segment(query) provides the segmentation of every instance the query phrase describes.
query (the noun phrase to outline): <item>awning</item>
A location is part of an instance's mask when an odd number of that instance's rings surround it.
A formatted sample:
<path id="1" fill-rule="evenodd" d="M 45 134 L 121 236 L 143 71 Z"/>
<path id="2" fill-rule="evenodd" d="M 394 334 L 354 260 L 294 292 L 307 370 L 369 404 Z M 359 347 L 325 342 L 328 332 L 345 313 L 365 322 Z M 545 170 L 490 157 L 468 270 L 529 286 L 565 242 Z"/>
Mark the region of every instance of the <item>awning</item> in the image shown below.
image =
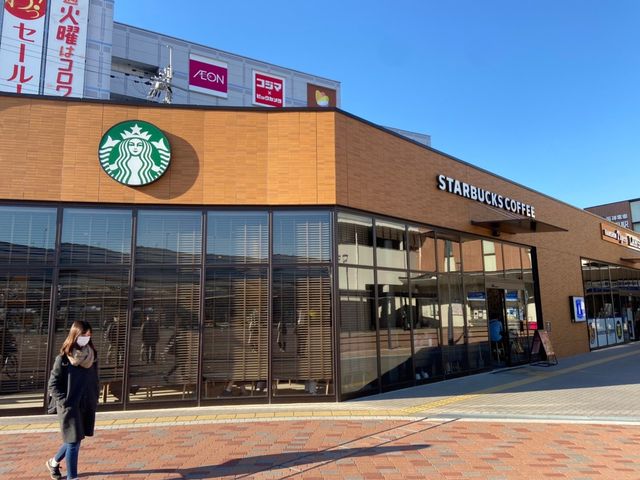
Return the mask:
<path id="1" fill-rule="evenodd" d="M 627 262 L 634 263 L 640 263 L 640 257 L 621 257 L 620 260 Z"/>
<path id="2" fill-rule="evenodd" d="M 529 218 L 523 218 L 519 219 L 501 219 L 480 221 L 470 220 L 473 225 L 484 227 L 496 232 L 503 232 L 512 234 L 523 233 L 556 232 L 566 232 L 566 229 L 554 225 Z"/>
<path id="3" fill-rule="evenodd" d="M 498 236 L 502 232 L 511 234 L 526 233 L 561 232 L 569 231 L 564 228 L 532 218 L 512 214 L 489 207 L 485 207 L 481 212 L 476 211 L 472 216 L 471 220 L 471 224 L 491 230 L 494 236 Z"/>

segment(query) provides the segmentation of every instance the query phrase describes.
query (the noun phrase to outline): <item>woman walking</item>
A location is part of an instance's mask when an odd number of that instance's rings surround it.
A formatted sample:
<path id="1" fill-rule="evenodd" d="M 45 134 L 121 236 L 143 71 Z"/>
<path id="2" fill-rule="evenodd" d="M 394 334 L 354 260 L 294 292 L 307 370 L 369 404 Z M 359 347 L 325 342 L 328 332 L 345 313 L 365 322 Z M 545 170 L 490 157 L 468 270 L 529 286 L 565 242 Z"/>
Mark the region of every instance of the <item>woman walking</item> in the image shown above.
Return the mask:
<path id="1" fill-rule="evenodd" d="M 49 380 L 48 389 L 56 408 L 62 434 L 63 444 L 55 455 L 45 463 L 52 479 L 61 479 L 60 462 L 66 458 L 67 480 L 78 480 L 77 464 L 81 440 L 87 436 L 92 436 L 94 432 L 95 418 L 99 395 L 99 386 L 97 362 L 97 353 L 91 339 L 92 332 L 90 324 L 85 321 L 74 321 L 56 359 Z"/>

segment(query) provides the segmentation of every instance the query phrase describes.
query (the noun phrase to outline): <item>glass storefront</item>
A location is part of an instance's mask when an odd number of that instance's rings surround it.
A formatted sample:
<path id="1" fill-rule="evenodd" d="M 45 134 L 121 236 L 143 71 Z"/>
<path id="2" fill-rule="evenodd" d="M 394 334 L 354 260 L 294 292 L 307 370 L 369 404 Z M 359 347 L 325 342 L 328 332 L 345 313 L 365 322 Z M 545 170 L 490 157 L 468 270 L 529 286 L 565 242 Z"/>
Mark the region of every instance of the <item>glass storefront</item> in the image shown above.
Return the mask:
<path id="1" fill-rule="evenodd" d="M 586 322 L 589 336 L 589 342 L 591 350 L 602 348 L 640 339 L 640 271 L 597 261 L 582 259 L 582 270 L 587 318 Z"/>
<path id="2" fill-rule="evenodd" d="M 89 320 L 99 357 L 102 405 L 115 409 L 243 402 L 272 402 L 311 399 L 346 399 L 486 369 L 527 360 L 514 345 L 527 352 L 527 337 L 536 326 L 532 249 L 351 212 L 322 209 L 225 209 L 96 207 L 2 206 L 0 210 L 0 312 L 2 368 L 0 375 L 0 413 L 43 409 L 48 371 L 73 321 Z M 490 338 L 489 282 L 502 300 L 505 357 L 495 359 Z M 622 310 L 637 307 L 620 295 L 609 303 Z"/>
<path id="3" fill-rule="evenodd" d="M 401 224 L 346 212 L 338 212 L 336 219 L 338 278 L 338 340 L 341 398 L 349 398 L 468 373 L 503 365 L 515 365 L 528 361 L 531 337 L 538 326 L 535 303 L 532 249 L 408 224 Z M 500 323 L 502 337 L 491 342 L 489 324 L 493 314 Z M 489 293 L 500 301 L 490 303 Z"/>

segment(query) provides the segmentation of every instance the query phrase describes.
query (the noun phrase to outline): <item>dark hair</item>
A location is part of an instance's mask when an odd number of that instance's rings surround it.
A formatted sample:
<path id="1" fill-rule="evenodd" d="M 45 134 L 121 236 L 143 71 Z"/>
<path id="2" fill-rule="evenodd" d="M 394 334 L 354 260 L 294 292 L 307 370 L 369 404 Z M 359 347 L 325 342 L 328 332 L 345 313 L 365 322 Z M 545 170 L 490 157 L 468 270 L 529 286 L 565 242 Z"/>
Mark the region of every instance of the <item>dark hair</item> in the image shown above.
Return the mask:
<path id="1" fill-rule="evenodd" d="M 62 355 L 71 355 L 74 348 L 77 348 L 77 338 L 82 335 L 92 331 L 91 325 L 86 320 L 75 320 L 71 326 L 68 334 L 61 348 L 60 353 Z M 97 352 L 91 339 L 88 344 L 93 350 L 97 356 Z"/>

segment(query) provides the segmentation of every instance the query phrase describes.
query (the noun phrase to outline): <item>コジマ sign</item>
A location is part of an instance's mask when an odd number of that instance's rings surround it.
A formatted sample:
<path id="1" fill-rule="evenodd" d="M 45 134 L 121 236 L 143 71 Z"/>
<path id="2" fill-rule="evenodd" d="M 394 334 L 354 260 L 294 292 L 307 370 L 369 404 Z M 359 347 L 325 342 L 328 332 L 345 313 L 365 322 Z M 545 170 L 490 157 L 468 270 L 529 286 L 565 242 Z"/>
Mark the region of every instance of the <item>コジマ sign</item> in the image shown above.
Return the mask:
<path id="1" fill-rule="evenodd" d="M 284 94 L 285 82 L 284 78 L 277 77 L 272 75 L 253 70 L 253 103 L 257 105 L 261 105 L 273 107 L 284 107 Z"/>

